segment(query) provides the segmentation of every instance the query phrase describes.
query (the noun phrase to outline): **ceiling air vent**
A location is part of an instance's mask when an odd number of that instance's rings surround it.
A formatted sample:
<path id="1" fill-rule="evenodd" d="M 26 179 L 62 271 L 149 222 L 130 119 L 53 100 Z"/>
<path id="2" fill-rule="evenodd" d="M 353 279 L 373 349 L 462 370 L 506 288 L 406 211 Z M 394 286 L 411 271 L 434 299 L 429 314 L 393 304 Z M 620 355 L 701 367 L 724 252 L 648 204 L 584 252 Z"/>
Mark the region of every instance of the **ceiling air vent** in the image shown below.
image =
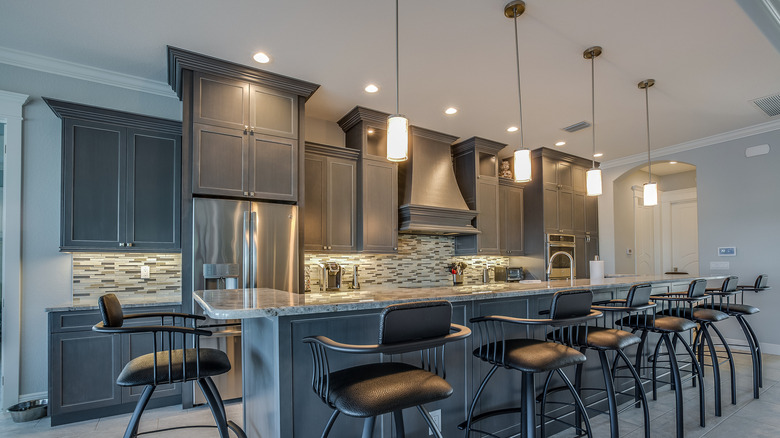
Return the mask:
<path id="1" fill-rule="evenodd" d="M 576 123 L 566 127 L 562 128 L 564 131 L 571 132 L 575 132 L 589 127 L 592 125 L 588 122 L 586 121 L 582 121 L 577 123 Z"/>
<path id="2" fill-rule="evenodd" d="M 777 94 L 753 100 L 752 102 L 768 116 L 773 117 L 780 115 L 780 94 Z"/>

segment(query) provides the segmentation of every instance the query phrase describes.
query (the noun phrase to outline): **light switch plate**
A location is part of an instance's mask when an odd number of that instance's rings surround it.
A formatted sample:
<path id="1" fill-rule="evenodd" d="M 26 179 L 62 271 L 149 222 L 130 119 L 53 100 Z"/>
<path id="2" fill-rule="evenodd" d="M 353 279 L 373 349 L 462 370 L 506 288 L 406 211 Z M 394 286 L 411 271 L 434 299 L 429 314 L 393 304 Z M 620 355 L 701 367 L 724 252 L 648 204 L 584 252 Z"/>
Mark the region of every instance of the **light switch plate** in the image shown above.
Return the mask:
<path id="1" fill-rule="evenodd" d="M 730 263 L 728 262 L 710 262 L 710 270 L 729 270 L 730 268 Z"/>
<path id="2" fill-rule="evenodd" d="M 143 265 L 145 266 L 141 266 L 141 279 L 149 279 L 150 277 L 150 267 L 147 265 Z"/>

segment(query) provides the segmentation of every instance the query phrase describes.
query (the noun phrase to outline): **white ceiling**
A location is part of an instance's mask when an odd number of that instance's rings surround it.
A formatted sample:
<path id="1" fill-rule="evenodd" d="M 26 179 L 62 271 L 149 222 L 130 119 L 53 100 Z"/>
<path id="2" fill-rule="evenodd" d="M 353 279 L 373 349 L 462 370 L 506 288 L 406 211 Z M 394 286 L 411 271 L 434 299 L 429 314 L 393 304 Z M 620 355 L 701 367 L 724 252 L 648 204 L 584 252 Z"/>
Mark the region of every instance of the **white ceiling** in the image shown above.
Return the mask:
<path id="1" fill-rule="evenodd" d="M 591 155 L 591 129 L 569 134 L 559 128 L 591 118 L 590 62 L 582 58 L 584 48 L 600 44 L 605 51 L 596 61 L 596 143 L 606 161 L 646 151 L 644 95 L 635 84 L 645 78 L 657 79 L 650 93 L 650 114 L 653 150 L 772 120 L 752 105 L 753 99 L 780 92 L 780 54 L 734 0 L 659 0 L 652 2 L 633 0 L 527 0 L 527 11 L 519 20 L 525 135 L 526 145 L 532 149 L 565 140 L 564 151 L 586 157 Z M 252 53 L 261 50 L 271 54 L 272 62 L 261 68 L 323 85 L 307 103 L 307 115 L 335 122 L 357 104 L 389 113 L 395 110 L 394 7 L 393 0 L 283 0 L 133 0 L 38 0 L 34 1 L 0 0 L 0 46 L 161 82 L 166 82 L 166 44 L 253 66 Z M 416 125 L 466 138 L 478 136 L 509 144 L 504 156 L 519 143 L 519 135 L 504 131 L 518 119 L 513 23 L 503 15 L 504 0 L 400 1 L 400 110 Z M 373 96 L 362 91 L 366 83 L 375 83 L 382 89 Z M 450 105 L 460 109 L 456 116 L 445 116 L 442 111 Z"/>

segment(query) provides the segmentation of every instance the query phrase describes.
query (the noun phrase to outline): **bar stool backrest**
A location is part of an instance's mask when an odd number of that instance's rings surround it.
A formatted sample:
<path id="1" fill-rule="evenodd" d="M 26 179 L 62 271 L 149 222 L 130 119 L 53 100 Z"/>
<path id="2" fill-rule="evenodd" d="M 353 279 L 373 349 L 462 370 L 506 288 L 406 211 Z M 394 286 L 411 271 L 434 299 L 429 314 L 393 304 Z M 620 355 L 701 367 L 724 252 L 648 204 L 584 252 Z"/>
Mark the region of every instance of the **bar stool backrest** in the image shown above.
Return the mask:
<path id="1" fill-rule="evenodd" d="M 762 274 L 757 277 L 755 284 L 755 289 L 764 289 L 768 287 L 767 285 L 768 281 L 768 275 Z"/>
<path id="2" fill-rule="evenodd" d="M 380 314 L 379 339 L 379 344 L 392 344 L 447 336 L 450 332 L 452 313 L 452 304 L 445 300 L 432 301 L 397 304 L 386 307 Z"/>
<path id="3" fill-rule="evenodd" d="M 593 297 L 592 291 L 583 289 L 577 290 L 564 290 L 555 293 L 552 300 L 550 311 L 550 315 L 551 319 L 562 319 L 583 316 L 590 314 Z"/>
<path id="4" fill-rule="evenodd" d="M 706 292 L 706 288 L 707 282 L 705 279 L 695 279 L 689 284 L 688 293 L 688 298 L 696 298 L 705 296 Z"/>
<path id="5" fill-rule="evenodd" d="M 648 283 L 643 284 L 636 284 L 631 286 L 628 293 L 626 300 L 626 307 L 636 307 L 645 305 L 649 304 L 650 297 L 652 293 L 652 286 Z"/>
<path id="6" fill-rule="evenodd" d="M 730 276 L 723 280 L 722 288 L 721 292 L 733 292 L 737 291 L 738 277 L 736 276 Z"/>
<path id="7" fill-rule="evenodd" d="M 123 326 L 124 315 L 118 298 L 113 294 L 106 294 L 98 298 L 98 303 L 103 322 L 104 327 L 118 328 Z"/>

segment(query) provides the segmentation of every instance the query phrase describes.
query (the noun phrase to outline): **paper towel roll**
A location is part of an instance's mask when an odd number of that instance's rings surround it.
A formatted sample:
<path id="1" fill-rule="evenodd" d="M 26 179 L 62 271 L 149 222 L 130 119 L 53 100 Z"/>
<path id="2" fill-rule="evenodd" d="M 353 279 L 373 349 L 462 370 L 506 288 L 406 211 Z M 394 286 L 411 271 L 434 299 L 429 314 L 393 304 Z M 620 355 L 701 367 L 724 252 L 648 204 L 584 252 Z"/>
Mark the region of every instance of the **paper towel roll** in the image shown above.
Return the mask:
<path id="1" fill-rule="evenodd" d="M 595 260 L 590 262 L 590 280 L 603 280 L 604 276 L 604 260 Z"/>

